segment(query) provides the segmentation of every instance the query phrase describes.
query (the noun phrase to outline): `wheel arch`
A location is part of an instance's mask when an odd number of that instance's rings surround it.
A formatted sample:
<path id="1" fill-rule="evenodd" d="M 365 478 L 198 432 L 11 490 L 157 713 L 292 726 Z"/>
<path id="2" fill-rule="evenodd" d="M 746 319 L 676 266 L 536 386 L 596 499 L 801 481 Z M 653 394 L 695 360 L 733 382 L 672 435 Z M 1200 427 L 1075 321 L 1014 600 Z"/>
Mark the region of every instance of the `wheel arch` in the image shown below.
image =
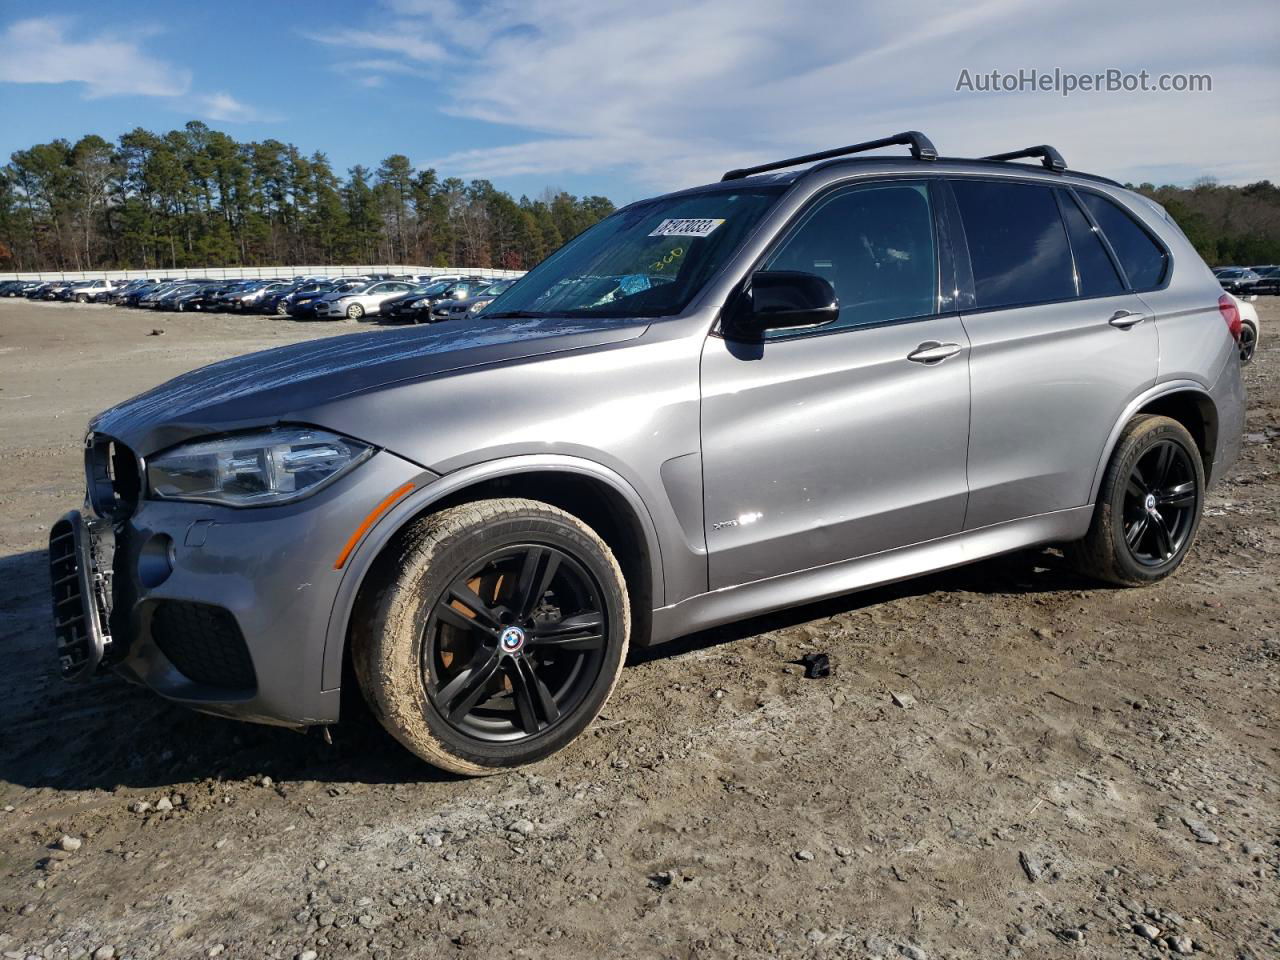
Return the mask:
<path id="1" fill-rule="evenodd" d="M 1206 478 L 1211 476 L 1215 453 L 1218 443 L 1219 416 L 1216 404 L 1204 386 L 1196 381 L 1184 380 L 1160 384 L 1145 392 L 1131 402 L 1113 426 L 1096 469 L 1088 503 L 1096 501 L 1105 472 L 1124 427 L 1135 415 L 1152 414 L 1170 417 L 1183 425 L 1195 440 L 1203 463 Z"/>
<path id="2" fill-rule="evenodd" d="M 593 461 L 561 455 L 528 455 L 473 465 L 441 477 L 410 494 L 374 526 L 349 559 L 329 619 L 323 659 L 322 686 L 327 691 L 343 685 L 351 618 L 360 594 L 377 561 L 405 527 L 422 516 L 464 502 L 493 497 L 525 497 L 546 502 L 565 510 L 591 526 L 614 552 L 627 583 L 631 612 L 633 646 L 645 646 L 651 627 L 652 610 L 662 605 L 665 595 L 660 544 L 654 523 L 641 496 L 621 475 Z"/>

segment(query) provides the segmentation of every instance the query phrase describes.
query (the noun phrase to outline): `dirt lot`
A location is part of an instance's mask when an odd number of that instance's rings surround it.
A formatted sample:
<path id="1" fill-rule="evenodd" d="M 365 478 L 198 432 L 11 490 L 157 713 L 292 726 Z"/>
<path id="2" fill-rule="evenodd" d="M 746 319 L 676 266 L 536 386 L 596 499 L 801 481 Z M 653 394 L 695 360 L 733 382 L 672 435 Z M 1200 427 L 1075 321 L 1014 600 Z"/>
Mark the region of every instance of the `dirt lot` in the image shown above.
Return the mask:
<path id="1" fill-rule="evenodd" d="M 90 414 L 179 372 L 230 354 L 352 329 L 263 318 L 192 317 L 0 300 L 0 639 L 6 681 L 0 691 L 0 949 L 3 957 L 760 957 L 769 956 L 955 958 L 1154 957 L 1194 951 L 1218 958 L 1280 956 L 1280 367 L 1280 303 L 1263 302 L 1264 348 L 1248 373 L 1251 401 L 1246 450 L 1230 479 L 1213 492 L 1195 552 L 1176 579 L 1144 591 L 1101 589 L 1066 572 L 1055 552 L 1036 551 L 707 633 L 634 658 L 603 718 L 572 748 L 528 771 L 474 782 L 434 775 L 367 722 L 334 729 L 335 742 L 191 714 L 111 677 L 77 688 L 58 681 L 51 649 L 44 547 L 48 524 L 83 497 L 79 442 Z M 812 650 L 830 652 L 834 675 L 809 681 L 793 662 Z"/>

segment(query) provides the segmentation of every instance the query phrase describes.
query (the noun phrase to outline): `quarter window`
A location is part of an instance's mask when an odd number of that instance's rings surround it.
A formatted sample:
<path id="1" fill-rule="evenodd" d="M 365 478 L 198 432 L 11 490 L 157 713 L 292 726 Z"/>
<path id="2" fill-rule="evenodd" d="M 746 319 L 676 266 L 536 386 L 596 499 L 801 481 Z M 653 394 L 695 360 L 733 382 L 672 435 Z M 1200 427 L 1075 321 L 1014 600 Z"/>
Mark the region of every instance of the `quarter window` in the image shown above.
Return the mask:
<path id="1" fill-rule="evenodd" d="M 1059 190 L 1058 195 L 1071 244 L 1082 297 L 1106 296 L 1123 292 L 1124 288 L 1123 282 L 1100 236 L 1081 210 L 1071 193 L 1065 190 Z"/>
<path id="2" fill-rule="evenodd" d="M 1143 290 L 1158 287 L 1164 277 L 1167 265 L 1167 254 L 1135 220 L 1132 216 L 1112 201 L 1098 194 L 1083 191 L 1082 196 L 1084 203 L 1110 242 L 1133 289 Z"/>
<path id="3" fill-rule="evenodd" d="M 1071 257 L 1063 221 L 1050 188 L 1030 184 L 957 179 L 952 184 L 966 234 L 974 278 L 977 307 L 985 309 L 1071 299 L 1077 296 Z"/>
<path id="4" fill-rule="evenodd" d="M 932 214 L 927 184 L 917 182 L 867 185 L 844 189 L 818 201 L 776 251 L 770 255 L 761 269 L 813 273 L 828 279 L 835 290 L 840 309 L 839 319 L 822 330 L 863 326 L 933 314 L 936 310 L 937 261 Z M 794 335 L 794 330 L 769 331 L 770 336 Z"/>

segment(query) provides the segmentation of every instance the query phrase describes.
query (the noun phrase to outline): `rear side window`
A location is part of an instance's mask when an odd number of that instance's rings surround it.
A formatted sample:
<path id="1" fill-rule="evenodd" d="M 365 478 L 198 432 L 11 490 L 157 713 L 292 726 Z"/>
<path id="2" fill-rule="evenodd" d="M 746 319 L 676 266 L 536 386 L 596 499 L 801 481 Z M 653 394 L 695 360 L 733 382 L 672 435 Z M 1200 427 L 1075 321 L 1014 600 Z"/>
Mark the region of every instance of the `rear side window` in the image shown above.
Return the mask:
<path id="1" fill-rule="evenodd" d="M 763 270 L 798 271 L 820 275 L 830 281 L 839 300 L 840 314 L 836 322 L 822 330 L 864 326 L 928 315 L 936 311 L 937 260 L 928 185 L 918 182 L 865 185 L 843 189 L 817 201 L 794 230 L 764 262 Z M 778 330 L 765 335 L 794 335 L 794 331 Z"/>
<path id="2" fill-rule="evenodd" d="M 974 278 L 977 307 L 985 309 L 1070 299 L 1077 296 L 1071 257 L 1063 222 L 1051 189 L 1031 184 L 960 180 L 952 182 L 967 239 Z"/>
<path id="3" fill-rule="evenodd" d="M 1073 253 L 1082 297 L 1095 297 L 1121 293 L 1124 289 L 1124 284 L 1098 233 L 1088 220 L 1069 191 L 1057 190 Z"/>
<path id="4" fill-rule="evenodd" d="M 1139 226 L 1132 216 L 1110 200 L 1098 194 L 1083 191 L 1082 200 L 1109 241 L 1132 287 L 1141 290 L 1157 287 L 1163 281 L 1167 267 L 1167 255 L 1143 227 Z"/>

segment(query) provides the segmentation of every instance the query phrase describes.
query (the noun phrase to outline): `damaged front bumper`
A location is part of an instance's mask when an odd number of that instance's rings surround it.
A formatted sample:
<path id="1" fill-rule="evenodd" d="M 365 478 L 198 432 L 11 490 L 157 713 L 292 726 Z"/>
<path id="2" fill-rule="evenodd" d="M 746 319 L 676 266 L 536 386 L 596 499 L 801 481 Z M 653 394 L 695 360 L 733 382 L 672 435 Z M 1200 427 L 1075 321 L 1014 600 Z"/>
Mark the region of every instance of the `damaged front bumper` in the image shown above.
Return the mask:
<path id="1" fill-rule="evenodd" d="M 348 475 L 306 499 L 273 507 L 237 508 L 199 503 L 140 499 L 125 518 L 112 520 L 71 513 L 56 522 L 49 537 L 56 639 L 64 678 L 77 681 L 111 669 L 171 700 L 203 712 L 250 721 L 297 727 L 337 722 L 341 694 L 336 681 L 325 688 L 324 654 L 335 598 L 347 569 L 336 562 L 350 538 L 390 489 L 431 481 L 434 474 L 383 450 Z"/>

